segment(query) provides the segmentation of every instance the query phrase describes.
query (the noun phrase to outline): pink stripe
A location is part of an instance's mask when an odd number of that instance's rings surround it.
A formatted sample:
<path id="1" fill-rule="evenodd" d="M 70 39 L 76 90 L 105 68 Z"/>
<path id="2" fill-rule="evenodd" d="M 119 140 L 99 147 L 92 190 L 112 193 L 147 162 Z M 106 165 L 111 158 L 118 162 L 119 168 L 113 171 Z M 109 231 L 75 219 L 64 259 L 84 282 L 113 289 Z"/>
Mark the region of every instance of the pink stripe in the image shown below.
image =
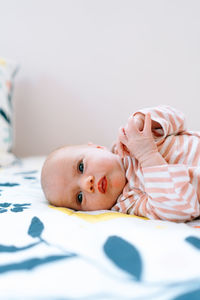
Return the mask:
<path id="1" fill-rule="evenodd" d="M 177 112 L 173 112 L 175 111 L 169 107 L 169 110 L 172 111 L 176 118 L 179 123 L 179 127 L 177 128 L 180 133 L 184 128 L 184 116 L 182 119 L 180 116 Z"/>
<path id="2" fill-rule="evenodd" d="M 178 177 L 176 178 L 188 176 L 187 172 L 185 171 L 187 170 L 182 170 L 174 171 L 170 170 L 170 173 L 173 178 L 174 178 Z"/>
<path id="3" fill-rule="evenodd" d="M 173 137 L 170 142 L 166 149 L 165 148 L 165 152 L 161 155 L 167 160 L 167 155 L 168 155 L 170 151 L 173 147 L 175 144 L 175 137 Z"/>
<path id="4" fill-rule="evenodd" d="M 177 216 L 188 216 L 188 213 L 186 213 L 182 211 L 174 210 L 174 211 L 169 209 L 163 208 L 159 208 L 159 211 L 165 214 L 166 213 L 167 214 L 171 214 Z"/>
<path id="5" fill-rule="evenodd" d="M 192 204 L 191 206 L 191 201 L 195 194 L 195 191 L 193 190 L 189 198 L 188 198 L 186 203 L 184 204 L 182 204 L 174 206 L 174 209 L 183 210 L 189 209 L 190 208 L 194 206 Z"/>
<path id="6" fill-rule="evenodd" d="M 165 178 L 167 177 L 162 178 L 164 177 L 158 177 L 152 178 L 154 177 L 149 177 L 149 178 L 145 176 L 145 181 L 148 183 L 152 183 L 154 182 L 159 184 L 160 183 L 168 183 L 172 182 L 171 178 L 169 177 Z"/>
<path id="7" fill-rule="evenodd" d="M 195 169 L 194 167 L 190 167 L 189 169 L 188 167 L 189 178 L 190 176 L 190 181 L 192 184 L 193 181 Z"/>
<path id="8" fill-rule="evenodd" d="M 180 199 L 178 197 L 174 199 L 170 199 L 166 197 L 168 196 L 165 196 L 157 198 L 152 198 L 152 201 L 158 203 L 160 203 L 172 201 L 174 200 L 177 201 Z"/>
<path id="9" fill-rule="evenodd" d="M 137 188 L 141 187 L 141 182 L 138 175 L 140 171 L 139 165 L 137 160 L 135 163 L 135 172 L 134 177 L 135 183 L 135 187 L 139 187 Z"/>
<path id="10" fill-rule="evenodd" d="M 139 215 L 139 211 L 140 207 L 143 203 L 143 200 L 145 200 L 144 197 L 142 197 L 138 200 L 137 201 L 135 207 L 134 206 L 135 212 L 138 216 Z"/>
<path id="11" fill-rule="evenodd" d="M 155 111 L 156 113 L 160 118 L 165 120 L 166 119 L 164 113 L 163 115 L 162 111 L 156 109 Z M 169 130 L 167 130 L 167 126 L 165 121 L 164 123 L 162 119 L 162 124 L 161 124 L 164 129 L 165 133 L 168 135 L 169 134 Z"/>
<path id="12" fill-rule="evenodd" d="M 175 192 L 174 188 L 170 188 L 154 187 L 150 187 L 152 188 L 148 188 L 144 189 L 149 193 L 151 194 L 152 193 L 163 193 L 167 194 L 171 193 L 171 194 L 175 193 Z"/>
<path id="13" fill-rule="evenodd" d="M 197 144 L 199 145 L 197 145 L 195 153 L 193 158 L 192 165 L 195 165 L 193 166 L 197 165 L 199 159 L 200 151 L 200 143 Z"/>
<path id="14" fill-rule="evenodd" d="M 184 138 L 183 136 L 179 136 L 178 139 L 179 154 L 177 156 L 174 161 L 174 164 L 176 164 L 180 161 L 180 157 L 181 158 L 183 154 L 184 144 Z"/>
<path id="15" fill-rule="evenodd" d="M 120 202 L 121 208 L 123 213 L 126 213 L 126 206 L 124 201 L 122 201 Z"/>
<path id="16" fill-rule="evenodd" d="M 162 172 L 160 173 L 164 172 L 168 172 L 168 165 L 160 165 L 162 166 L 158 166 L 143 168 L 143 172 L 146 176 L 146 172 L 147 173 Z"/>
<path id="17" fill-rule="evenodd" d="M 177 190 L 177 188 L 181 188 L 183 185 L 187 185 L 187 182 L 183 181 L 182 182 L 178 182 L 174 183 L 174 186 Z"/>
<path id="18" fill-rule="evenodd" d="M 188 160 L 189 153 L 191 152 L 192 146 L 192 140 L 189 140 L 188 146 L 188 150 L 185 158 L 183 162 L 185 164 L 187 164 Z"/>

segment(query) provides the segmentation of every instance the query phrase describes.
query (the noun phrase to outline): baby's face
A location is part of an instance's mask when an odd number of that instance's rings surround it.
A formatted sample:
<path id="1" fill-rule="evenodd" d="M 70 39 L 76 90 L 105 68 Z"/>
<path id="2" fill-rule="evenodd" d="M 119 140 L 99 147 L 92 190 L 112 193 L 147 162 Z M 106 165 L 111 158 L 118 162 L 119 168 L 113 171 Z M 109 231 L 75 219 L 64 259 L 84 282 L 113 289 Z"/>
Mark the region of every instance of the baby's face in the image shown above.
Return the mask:
<path id="1" fill-rule="evenodd" d="M 50 195 L 54 198 L 51 202 L 58 206 L 68 207 L 77 210 L 85 210 L 83 211 L 106 209 L 110 209 L 114 204 L 121 193 L 126 183 L 125 174 L 121 159 L 118 155 L 112 153 L 105 148 L 99 148 L 98 146 L 91 145 L 87 146 L 82 146 L 68 147 L 61 151 L 50 164 L 49 170 L 47 169 L 45 176 L 50 176 L 49 179 L 51 182 L 51 191 Z"/>

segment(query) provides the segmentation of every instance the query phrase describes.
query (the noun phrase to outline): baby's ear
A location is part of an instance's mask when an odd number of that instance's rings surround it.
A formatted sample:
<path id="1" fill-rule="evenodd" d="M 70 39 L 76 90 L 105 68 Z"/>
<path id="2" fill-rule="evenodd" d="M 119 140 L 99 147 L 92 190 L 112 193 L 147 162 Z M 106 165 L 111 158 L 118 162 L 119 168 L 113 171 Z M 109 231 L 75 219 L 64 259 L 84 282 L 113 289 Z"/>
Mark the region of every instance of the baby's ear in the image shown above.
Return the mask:
<path id="1" fill-rule="evenodd" d="M 103 150 L 108 149 L 106 147 L 95 144 L 91 142 L 88 142 L 88 146 L 89 146 L 100 149 L 105 149 Z"/>

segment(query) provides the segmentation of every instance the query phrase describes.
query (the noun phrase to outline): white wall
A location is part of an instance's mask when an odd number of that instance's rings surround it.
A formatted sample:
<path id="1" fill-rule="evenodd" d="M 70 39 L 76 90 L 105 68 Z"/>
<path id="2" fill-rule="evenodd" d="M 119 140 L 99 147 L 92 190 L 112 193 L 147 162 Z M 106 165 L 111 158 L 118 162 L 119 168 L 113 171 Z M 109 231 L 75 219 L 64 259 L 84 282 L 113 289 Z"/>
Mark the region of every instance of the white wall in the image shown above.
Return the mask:
<path id="1" fill-rule="evenodd" d="M 200 108 L 200 1 L 196 0 L 72 0 L 8 0 L 0 1 L 0 55 L 14 59 L 20 63 L 21 69 L 16 78 L 15 91 L 15 153 L 20 156 L 44 154 L 61 145 L 91 141 L 109 146 L 116 137 L 119 126 L 124 123 L 131 113 L 141 107 L 162 104 L 172 105 L 185 112 L 191 129 L 200 130 L 199 112 Z"/>

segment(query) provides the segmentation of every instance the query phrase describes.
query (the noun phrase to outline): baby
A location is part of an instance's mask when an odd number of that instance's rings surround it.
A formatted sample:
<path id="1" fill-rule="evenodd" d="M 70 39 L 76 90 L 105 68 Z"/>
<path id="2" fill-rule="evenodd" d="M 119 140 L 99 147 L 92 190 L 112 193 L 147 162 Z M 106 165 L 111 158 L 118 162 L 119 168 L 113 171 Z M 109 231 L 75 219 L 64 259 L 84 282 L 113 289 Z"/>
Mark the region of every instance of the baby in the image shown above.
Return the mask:
<path id="1" fill-rule="evenodd" d="M 147 108 L 134 113 L 129 119 L 125 127 L 120 128 L 117 140 L 111 151 L 104 147 L 92 144 L 62 147 L 51 153 L 47 158 L 42 169 L 41 180 L 43 190 L 48 201 L 53 205 L 66 207 L 71 209 L 88 211 L 93 210 L 105 210 L 109 209 L 120 212 L 149 218 L 181 222 L 192 220 L 200 215 L 200 133 L 187 131 L 183 114 L 175 109 L 167 106 L 161 106 L 154 108 Z"/>

